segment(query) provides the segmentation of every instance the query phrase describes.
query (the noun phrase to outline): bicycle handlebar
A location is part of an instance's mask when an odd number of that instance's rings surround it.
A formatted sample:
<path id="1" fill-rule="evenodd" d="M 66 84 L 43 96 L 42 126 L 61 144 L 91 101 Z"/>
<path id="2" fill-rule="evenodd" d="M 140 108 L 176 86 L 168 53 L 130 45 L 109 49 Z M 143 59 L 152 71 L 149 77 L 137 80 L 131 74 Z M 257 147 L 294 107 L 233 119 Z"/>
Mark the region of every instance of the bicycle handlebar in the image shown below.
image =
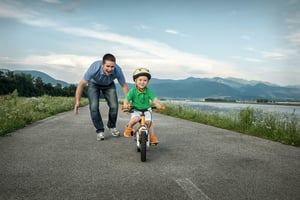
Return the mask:
<path id="1" fill-rule="evenodd" d="M 148 109 L 150 108 L 146 109 L 139 109 L 134 106 L 132 106 L 124 107 L 122 104 L 121 109 L 122 110 L 124 110 L 124 112 L 133 112 L 131 111 L 135 110 L 143 112 L 150 110 Z M 152 106 L 151 109 L 164 110 L 165 110 L 165 106 L 163 105 L 162 104 L 161 109 L 157 109 L 156 106 Z"/>

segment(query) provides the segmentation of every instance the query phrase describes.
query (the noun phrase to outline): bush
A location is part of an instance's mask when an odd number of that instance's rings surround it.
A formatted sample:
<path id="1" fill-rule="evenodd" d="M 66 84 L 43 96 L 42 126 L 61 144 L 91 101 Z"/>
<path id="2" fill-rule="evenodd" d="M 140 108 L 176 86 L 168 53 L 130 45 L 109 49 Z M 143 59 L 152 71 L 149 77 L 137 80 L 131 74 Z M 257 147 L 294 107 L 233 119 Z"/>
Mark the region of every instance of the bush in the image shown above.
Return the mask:
<path id="1" fill-rule="evenodd" d="M 18 97 L 18 92 L 15 90 L 11 95 L 1 96 L 0 97 L 1 102 L 0 107 L 0 136 L 5 134 L 16 130 L 36 121 L 40 120 L 55 114 L 66 111 L 73 110 L 75 102 L 74 97 L 59 97 L 43 96 L 38 98 L 34 97 L 30 98 Z M 87 105 L 88 103 L 87 99 L 82 98 L 82 105 Z"/>
<path id="2" fill-rule="evenodd" d="M 217 113 L 210 113 L 199 110 L 193 110 L 187 106 L 168 103 L 167 102 L 165 111 L 157 111 L 157 112 L 168 115 L 197 122 L 235 131 L 252 135 L 291 145 L 300 146 L 300 139 L 299 120 L 295 114 L 295 113 L 290 114 L 286 114 L 283 116 L 279 113 L 275 113 L 263 112 L 249 107 L 242 109 L 237 113 L 233 111 L 226 115 L 224 115 Z"/>

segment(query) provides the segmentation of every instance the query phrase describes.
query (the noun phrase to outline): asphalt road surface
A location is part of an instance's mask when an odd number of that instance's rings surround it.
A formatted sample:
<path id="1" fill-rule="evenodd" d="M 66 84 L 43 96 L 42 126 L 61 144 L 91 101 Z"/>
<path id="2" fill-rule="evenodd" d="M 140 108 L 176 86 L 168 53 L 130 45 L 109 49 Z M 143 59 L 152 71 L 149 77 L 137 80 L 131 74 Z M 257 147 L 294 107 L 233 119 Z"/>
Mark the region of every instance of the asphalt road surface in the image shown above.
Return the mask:
<path id="1" fill-rule="evenodd" d="M 73 112 L 62 113 L 30 125 L 25 128 L 0 138 L 0 199 L 91 199 L 161 199 L 224 200 L 262 199 L 281 200 L 300 199 L 300 148 L 293 147 L 262 139 L 208 126 L 158 114 L 153 115 L 156 133 L 160 141 L 159 145 L 150 149 L 147 154 L 147 161 L 142 163 L 133 138 L 113 137 L 106 130 L 106 137 L 104 141 L 96 141 L 96 135 L 90 119 L 88 107 L 80 108 L 80 114 L 74 117 Z M 123 132 L 125 126 L 129 119 L 128 115 L 120 111 L 118 121 L 118 129 Z M 107 105 L 101 101 L 101 111 L 105 124 L 107 120 Z"/>

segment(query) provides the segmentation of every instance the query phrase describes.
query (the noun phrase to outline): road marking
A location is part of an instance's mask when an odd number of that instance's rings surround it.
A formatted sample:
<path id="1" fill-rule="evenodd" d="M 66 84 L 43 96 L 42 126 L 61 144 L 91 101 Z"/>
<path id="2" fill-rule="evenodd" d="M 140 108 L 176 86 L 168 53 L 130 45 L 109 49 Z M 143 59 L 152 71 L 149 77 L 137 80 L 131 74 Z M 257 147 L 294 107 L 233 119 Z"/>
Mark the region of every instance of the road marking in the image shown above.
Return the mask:
<path id="1" fill-rule="evenodd" d="M 204 192 L 193 183 L 190 179 L 186 178 L 182 179 L 175 179 L 176 183 L 183 189 L 192 200 L 211 200 Z"/>

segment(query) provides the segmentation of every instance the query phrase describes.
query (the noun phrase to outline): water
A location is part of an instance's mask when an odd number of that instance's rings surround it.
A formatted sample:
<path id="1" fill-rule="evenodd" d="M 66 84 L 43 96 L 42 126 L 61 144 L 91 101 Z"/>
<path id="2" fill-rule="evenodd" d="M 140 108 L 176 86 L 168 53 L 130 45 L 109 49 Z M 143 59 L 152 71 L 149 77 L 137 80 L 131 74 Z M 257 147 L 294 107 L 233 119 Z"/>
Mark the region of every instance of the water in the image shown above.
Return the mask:
<path id="1" fill-rule="evenodd" d="M 171 103 L 178 104 L 188 106 L 192 108 L 213 113 L 226 114 L 233 111 L 239 112 L 242 109 L 244 109 L 248 107 L 254 108 L 256 111 L 260 111 L 272 113 L 277 113 L 283 115 L 291 115 L 294 113 L 300 121 L 300 104 L 299 106 L 289 105 L 291 106 L 283 105 L 271 105 L 257 104 L 235 103 L 229 103 L 217 102 L 219 103 L 211 102 L 203 102 L 183 101 L 167 101 Z"/>

